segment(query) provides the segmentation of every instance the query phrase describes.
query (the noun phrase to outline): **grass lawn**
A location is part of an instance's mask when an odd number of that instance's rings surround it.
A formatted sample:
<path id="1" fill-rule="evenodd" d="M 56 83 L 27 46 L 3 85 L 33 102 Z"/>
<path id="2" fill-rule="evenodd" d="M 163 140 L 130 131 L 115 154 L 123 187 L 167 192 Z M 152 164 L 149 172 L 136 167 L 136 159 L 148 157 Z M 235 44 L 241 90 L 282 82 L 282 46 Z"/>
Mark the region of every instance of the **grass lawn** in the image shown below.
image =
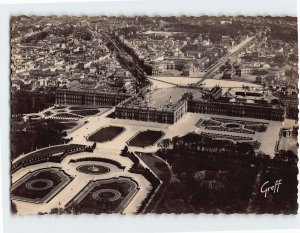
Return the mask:
<path id="1" fill-rule="evenodd" d="M 156 131 L 148 130 L 146 131 L 142 131 L 137 134 L 131 139 L 128 141 L 128 145 L 131 146 L 140 147 L 144 147 L 151 146 L 158 142 L 158 140 L 165 134 L 161 131 Z"/>
<path id="2" fill-rule="evenodd" d="M 98 108 L 90 106 L 72 106 L 74 107 L 69 107 L 70 110 L 97 110 Z"/>
<path id="3" fill-rule="evenodd" d="M 58 121 L 56 122 L 61 123 L 62 130 L 68 130 L 73 128 L 79 124 L 75 122 L 66 121 L 65 119 L 65 121 L 61 120 L 63 121 Z"/>
<path id="4" fill-rule="evenodd" d="M 171 174 L 169 169 L 167 165 L 160 158 L 156 157 L 150 153 L 136 152 L 137 156 L 156 174 L 163 182 L 166 182 L 170 180 L 170 176 Z"/>
<path id="5" fill-rule="evenodd" d="M 82 116 L 74 115 L 76 114 L 64 113 L 59 113 L 57 115 L 56 113 L 53 117 L 69 118 L 84 118 Z"/>
<path id="6" fill-rule="evenodd" d="M 157 209 L 160 204 L 160 200 L 162 199 L 163 195 L 167 189 L 171 179 L 171 172 L 169 168 L 166 163 L 165 163 L 159 158 L 150 153 L 136 152 L 136 153 L 141 160 L 156 174 L 162 182 L 162 184 L 153 197 L 153 198 L 144 211 L 146 212 L 144 213 L 153 213 L 157 212 Z"/>
<path id="7" fill-rule="evenodd" d="M 70 178 L 62 171 L 49 168 L 50 169 L 45 169 L 38 171 L 33 172 L 35 173 L 27 173 L 25 176 L 15 183 L 15 188 L 13 185 L 11 194 L 13 198 L 20 199 L 25 201 L 34 202 L 40 203 L 46 201 L 51 195 L 55 195 L 60 189 L 70 181 Z"/>
<path id="8" fill-rule="evenodd" d="M 112 140 L 118 136 L 123 132 L 125 131 L 125 128 L 121 127 L 113 126 L 109 126 L 100 129 L 90 136 L 89 136 L 88 140 L 90 141 L 99 142 L 111 141 Z"/>
<path id="9" fill-rule="evenodd" d="M 127 178 L 114 178 L 109 180 L 103 180 L 95 181 L 87 185 L 71 202 L 67 208 L 71 209 L 76 213 L 89 213 L 93 214 L 110 213 L 119 213 L 123 211 L 137 191 L 137 184 L 133 181 Z"/>
<path id="10" fill-rule="evenodd" d="M 94 115 L 100 112 L 96 109 L 87 109 L 85 110 L 81 110 L 71 111 L 71 113 L 78 114 L 78 115 L 87 116 Z"/>

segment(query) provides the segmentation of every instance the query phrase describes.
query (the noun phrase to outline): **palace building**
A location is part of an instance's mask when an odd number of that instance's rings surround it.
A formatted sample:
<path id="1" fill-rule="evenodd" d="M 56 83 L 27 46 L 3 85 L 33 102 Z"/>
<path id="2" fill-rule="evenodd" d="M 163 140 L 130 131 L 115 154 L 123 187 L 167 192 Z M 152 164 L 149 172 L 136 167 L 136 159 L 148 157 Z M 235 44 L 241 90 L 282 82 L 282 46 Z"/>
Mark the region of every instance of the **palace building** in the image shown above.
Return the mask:
<path id="1" fill-rule="evenodd" d="M 175 123 L 183 117 L 186 112 L 223 115 L 230 116 L 262 119 L 278 121 L 284 121 L 286 114 L 286 110 L 272 94 L 261 90 L 257 90 L 242 88 L 232 88 L 223 93 L 223 88 L 216 86 L 209 90 L 205 89 L 178 87 L 173 87 L 162 89 L 151 90 L 147 89 L 136 95 L 125 93 L 93 91 L 62 89 L 58 89 L 56 93 L 56 104 L 69 105 L 83 105 L 106 106 L 115 106 L 115 118 L 155 122 L 170 124 Z"/>
<path id="2" fill-rule="evenodd" d="M 242 117 L 262 119 L 278 121 L 283 121 L 285 118 L 285 108 L 281 106 L 276 106 L 265 104 L 252 103 L 232 102 L 228 102 L 200 100 L 188 100 L 188 112 L 223 115 L 237 117 Z"/>
<path id="3" fill-rule="evenodd" d="M 168 124 L 172 124 L 176 122 L 181 119 L 182 116 L 186 113 L 188 108 L 187 105 L 187 100 L 183 99 L 179 100 L 176 104 L 169 108 L 157 109 L 159 108 L 148 107 L 134 106 L 132 105 L 130 106 L 123 103 L 117 106 L 116 105 L 115 118 L 126 119 L 156 122 Z"/>
<path id="4" fill-rule="evenodd" d="M 284 121 L 286 114 L 286 110 L 285 109 L 270 93 L 259 90 L 251 90 L 240 88 L 231 89 L 222 95 L 222 87 L 216 86 L 208 90 L 182 88 L 167 88 L 162 91 L 153 92 L 140 99 L 138 97 L 122 103 L 116 106 L 115 117 L 125 119 L 132 119 L 136 120 L 157 122 L 171 124 L 176 122 L 187 112 L 223 115 L 238 117 L 254 118 L 278 121 Z"/>
<path id="5" fill-rule="evenodd" d="M 58 89 L 56 92 L 56 104 L 63 105 L 83 105 L 104 106 L 114 106 L 120 103 L 126 99 L 132 96 L 132 95 L 124 93 L 111 92 L 95 91 L 97 90 L 90 91 L 76 90 L 62 89 Z"/>

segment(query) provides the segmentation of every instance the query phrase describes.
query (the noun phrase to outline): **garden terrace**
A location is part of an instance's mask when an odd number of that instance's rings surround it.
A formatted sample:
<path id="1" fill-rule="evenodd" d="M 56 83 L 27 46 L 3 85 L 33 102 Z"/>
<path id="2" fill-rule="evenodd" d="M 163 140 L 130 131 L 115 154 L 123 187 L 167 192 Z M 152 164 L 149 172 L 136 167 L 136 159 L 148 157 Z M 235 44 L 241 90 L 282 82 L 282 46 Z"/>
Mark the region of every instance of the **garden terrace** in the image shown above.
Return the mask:
<path id="1" fill-rule="evenodd" d="M 112 164 L 121 169 L 123 169 L 126 167 L 124 166 L 123 166 L 118 162 L 114 160 L 106 158 L 92 157 L 86 157 L 86 158 L 72 159 L 71 158 L 70 163 L 74 163 L 86 161 L 92 161 L 103 162 Z"/>
<path id="2" fill-rule="evenodd" d="M 46 148 L 40 149 L 38 150 L 27 154 L 24 158 L 31 159 L 37 158 L 44 155 L 50 154 L 54 154 L 63 153 L 64 151 L 74 149 L 83 145 L 75 144 L 64 144 L 62 145 L 57 145 Z"/>
<path id="3" fill-rule="evenodd" d="M 126 130 L 124 129 L 126 128 L 115 126 L 107 126 L 109 127 L 105 127 L 101 128 L 97 131 L 88 137 L 88 140 L 91 141 L 100 143 L 108 141 L 111 141 L 117 137 Z"/>
<path id="4" fill-rule="evenodd" d="M 19 169 L 33 164 L 41 163 L 50 161 L 55 162 L 60 162 L 62 158 L 64 158 L 67 154 L 79 152 L 86 150 L 88 148 L 84 145 L 74 144 L 68 144 L 66 145 L 59 145 L 46 148 L 35 151 L 28 154 L 24 157 L 19 159 L 13 163 L 11 167 L 11 171 L 14 172 Z"/>
<path id="5" fill-rule="evenodd" d="M 135 135 L 127 142 L 128 146 L 143 147 L 152 146 L 154 145 L 165 135 L 163 131 L 159 131 L 148 130 L 144 131 L 141 131 L 139 132 Z"/>

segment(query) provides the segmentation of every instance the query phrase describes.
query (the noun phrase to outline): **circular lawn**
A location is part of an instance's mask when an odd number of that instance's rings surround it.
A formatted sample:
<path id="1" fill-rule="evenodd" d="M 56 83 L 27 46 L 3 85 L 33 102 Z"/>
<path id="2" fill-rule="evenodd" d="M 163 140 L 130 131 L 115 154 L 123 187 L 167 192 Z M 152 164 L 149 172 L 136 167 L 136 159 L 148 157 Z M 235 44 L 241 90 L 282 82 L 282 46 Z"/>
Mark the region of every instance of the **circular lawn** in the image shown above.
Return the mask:
<path id="1" fill-rule="evenodd" d="M 77 167 L 76 170 L 82 173 L 89 174 L 97 175 L 101 174 L 105 174 L 111 171 L 110 170 L 108 167 L 106 167 L 101 165 L 97 165 L 89 164 L 87 165 L 82 165 Z"/>

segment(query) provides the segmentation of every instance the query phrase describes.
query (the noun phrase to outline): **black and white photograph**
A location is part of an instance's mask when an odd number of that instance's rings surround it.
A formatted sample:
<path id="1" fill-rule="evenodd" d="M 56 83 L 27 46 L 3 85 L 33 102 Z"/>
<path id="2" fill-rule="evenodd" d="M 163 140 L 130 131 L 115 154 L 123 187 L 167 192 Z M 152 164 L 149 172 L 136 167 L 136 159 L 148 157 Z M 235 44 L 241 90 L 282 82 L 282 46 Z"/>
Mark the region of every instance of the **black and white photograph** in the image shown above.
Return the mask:
<path id="1" fill-rule="evenodd" d="M 206 213 L 296 214 L 298 209 L 297 199 L 298 125 L 298 45 L 296 17 L 227 15 L 215 16 L 204 15 L 194 16 L 74 16 L 70 15 L 56 16 L 17 15 L 10 18 L 11 80 L 11 212 L 18 215 L 70 214 L 163 214 Z"/>

